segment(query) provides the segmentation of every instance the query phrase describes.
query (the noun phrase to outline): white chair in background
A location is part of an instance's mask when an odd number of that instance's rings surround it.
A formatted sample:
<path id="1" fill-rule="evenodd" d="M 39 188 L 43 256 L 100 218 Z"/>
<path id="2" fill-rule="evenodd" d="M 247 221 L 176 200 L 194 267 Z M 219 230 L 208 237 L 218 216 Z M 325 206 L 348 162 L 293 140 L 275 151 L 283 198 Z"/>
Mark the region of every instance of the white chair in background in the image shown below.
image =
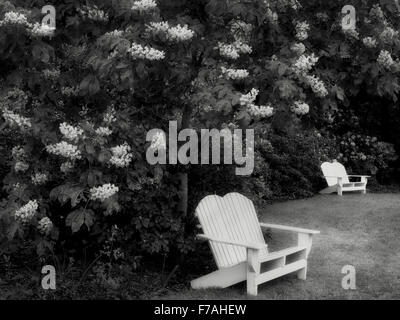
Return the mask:
<path id="1" fill-rule="evenodd" d="M 344 166 L 338 162 L 335 161 L 331 162 L 324 162 L 321 166 L 322 171 L 328 185 L 328 187 L 320 191 L 320 194 L 325 194 L 336 193 L 341 196 L 344 192 L 357 191 L 361 191 L 364 195 L 366 192 L 367 181 L 370 176 L 364 175 L 348 175 Z M 351 182 L 349 178 L 357 178 L 361 181 Z"/>

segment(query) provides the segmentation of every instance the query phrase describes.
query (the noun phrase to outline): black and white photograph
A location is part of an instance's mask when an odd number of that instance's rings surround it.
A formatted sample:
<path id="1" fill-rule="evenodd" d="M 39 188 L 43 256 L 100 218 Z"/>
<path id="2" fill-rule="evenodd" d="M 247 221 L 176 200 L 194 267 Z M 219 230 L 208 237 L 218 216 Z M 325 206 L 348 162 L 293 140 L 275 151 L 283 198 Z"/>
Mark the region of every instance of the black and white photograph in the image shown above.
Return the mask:
<path id="1" fill-rule="evenodd" d="M 59 300 L 130 300 L 134 303 L 153 303 L 143 314 L 168 319 L 217 316 L 221 318 L 249 317 L 250 304 L 262 301 L 263 311 L 275 300 L 400 300 L 400 0 L 0 0 L 0 301 Z"/>

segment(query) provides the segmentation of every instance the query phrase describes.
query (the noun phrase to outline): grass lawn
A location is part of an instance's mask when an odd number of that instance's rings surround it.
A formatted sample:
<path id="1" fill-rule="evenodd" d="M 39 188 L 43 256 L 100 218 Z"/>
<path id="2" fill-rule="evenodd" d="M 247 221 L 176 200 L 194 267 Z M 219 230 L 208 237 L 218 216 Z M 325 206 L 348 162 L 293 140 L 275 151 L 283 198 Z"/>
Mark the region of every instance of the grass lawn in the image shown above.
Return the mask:
<path id="1" fill-rule="evenodd" d="M 271 205 L 259 210 L 260 220 L 264 222 L 289 225 L 320 230 L 322 234 L 315 236 L 309 262 L 309 267 L 306 281 L 298 280 L 296 275 L 289 275 L 259 286 L 259 293 L 256 299 L 400 299 L 400 194 L 370 194 L 365 195 L 355 194 L 346 194 L 342 197 L 331 195 L 317 196 L 310 199 L 292 201 Z M 241 299 L 246 298 L 245 284 L 239 284 L 231 288 L 220 290 L 194 290 L 186 289 L 173 292 L 158 298 L 173 299 Z M 274 231 L 271 240 L 267 241 L 270 249 L 279 249 L 296 242 L 296 238 L 291 234 Z M 344 265 L 353 265 L 356 269 L 356 290 L 344 290 L 341 286 L 342 277 L 341 270 Z"/>

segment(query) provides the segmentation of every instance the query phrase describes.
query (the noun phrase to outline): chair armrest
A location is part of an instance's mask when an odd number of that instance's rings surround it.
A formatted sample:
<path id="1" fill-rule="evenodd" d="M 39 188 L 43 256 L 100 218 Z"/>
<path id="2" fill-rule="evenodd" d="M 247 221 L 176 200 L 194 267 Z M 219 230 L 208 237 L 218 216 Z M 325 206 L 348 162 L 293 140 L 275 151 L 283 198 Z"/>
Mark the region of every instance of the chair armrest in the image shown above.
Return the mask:
<path id="1" fill-rule="evenodd" d="M 322 176 L 325 178 L 330 178 L 341 179 L 344 177 L 340 176 Z"/>
<path id="2" fill-rule="evenodd" d="M 348 175 L 348 177 L 362 177 L 369 178 L 372 176 L 364 175 Z"/>
<path id="3" fill-rule="evenodd" d="M 233 240 L 223 239 L 215 237 L 209 236 L 203 234 L 199 234 L 198 236 L 197 234 L 197 238 L 210 241 L 217 242 L 221 243 L 226 244 L 232 245 L 239 246 L 256 250 L 261 250 L 259 249 L 267 248 L 267 245 L 265 244 L 251 243 L 246 243 Z"/>
<path id="4" fill-rule="evenodd" d="M 320 234 L 320 231 L 307 229 L 294 227 L 281 225 L 273 224 L 260 223 L 260 226 L 264 228 L 268 228 L 286 231 L 288 231 L 306 234 Z"/>

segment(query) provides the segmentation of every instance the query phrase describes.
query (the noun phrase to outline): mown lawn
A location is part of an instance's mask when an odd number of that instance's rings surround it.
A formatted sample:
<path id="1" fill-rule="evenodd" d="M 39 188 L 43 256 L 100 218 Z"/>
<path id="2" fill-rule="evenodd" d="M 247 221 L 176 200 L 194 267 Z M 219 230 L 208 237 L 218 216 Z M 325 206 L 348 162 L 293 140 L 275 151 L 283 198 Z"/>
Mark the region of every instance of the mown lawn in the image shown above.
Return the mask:
<path id="1" fill-rule="evenodd" d="M 259 286 L 258 299 L 400 299 L 400 194 L 370 194 L 365 195 L 355 194 L 345 194 L 342 198 L 335 195 L 319 196 L 309 199 L 284 202 L 275 204 L 259 210 L 261 216 L 260 220 L 265 222 L 290 225 L 321 230 L 321 234 L 315 237 L 313 246 L 309 260 L 309 268 L 306 282 L 298 280 L 295 275 L 290 275 Z M 201 290 L 197 291 L 186 289 L 175 292 L 170 292 L 166 295 L 156 298 L 175 299 L 241 299 L 246 298 L 244 283 L 228 289 L 218 290 Z M 353 265 L 356 269 L 356 290 L 343 290 L 341 284 L 342 277 L 341 270 L 344 265 Z M 295 242 L 295 237 L 286 233 L 274 232 L 268 243 L 270 248 L 277 249 Z"/>

